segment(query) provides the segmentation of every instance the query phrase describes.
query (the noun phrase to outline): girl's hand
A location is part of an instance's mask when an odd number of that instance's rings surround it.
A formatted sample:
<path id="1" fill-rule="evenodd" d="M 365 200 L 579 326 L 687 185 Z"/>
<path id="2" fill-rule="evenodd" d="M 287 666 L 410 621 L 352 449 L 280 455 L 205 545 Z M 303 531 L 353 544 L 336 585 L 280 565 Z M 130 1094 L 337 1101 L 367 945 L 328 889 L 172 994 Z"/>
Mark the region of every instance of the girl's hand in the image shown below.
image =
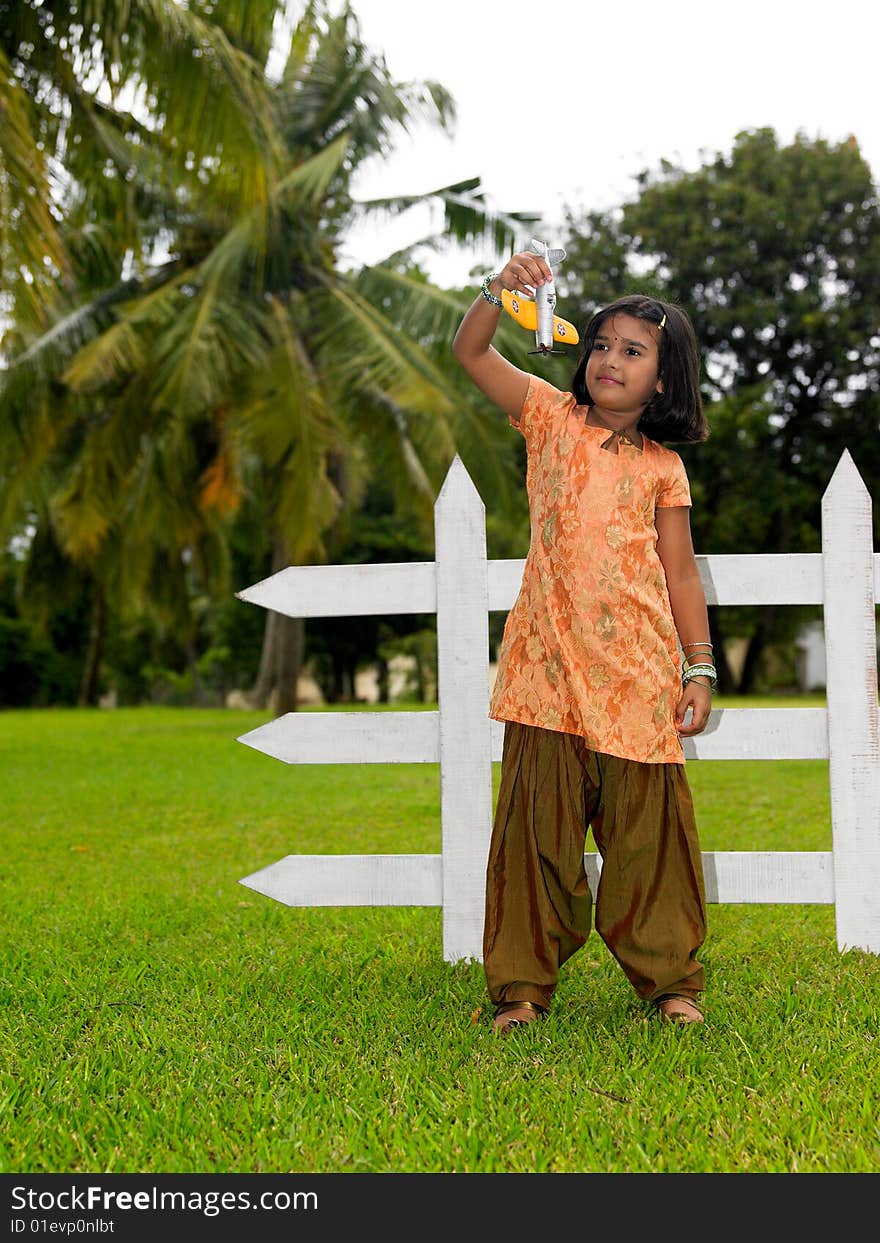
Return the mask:
<path id="1" fill-rule="evenodd" d="M 552 272 L 543 258 L 529 252 L 521 252 L 512 256 L 496 279 L 503 289 L 524 291 L 529 287 L 534 288 L 552 279 Z"/>
<path id="2" fill-rule="evenodd" d="M 693 678 L 683 689 L 682 695 L 676 707 L 675 721 L 678 732 L 683 735 L 691 735 L 701 733 L 708 721 L 711 709 L 711 689 L 706 683 L 702 683 Z M 692 708 L 692 720 L 690 725 L 683 725 L 688 707 Z"/>

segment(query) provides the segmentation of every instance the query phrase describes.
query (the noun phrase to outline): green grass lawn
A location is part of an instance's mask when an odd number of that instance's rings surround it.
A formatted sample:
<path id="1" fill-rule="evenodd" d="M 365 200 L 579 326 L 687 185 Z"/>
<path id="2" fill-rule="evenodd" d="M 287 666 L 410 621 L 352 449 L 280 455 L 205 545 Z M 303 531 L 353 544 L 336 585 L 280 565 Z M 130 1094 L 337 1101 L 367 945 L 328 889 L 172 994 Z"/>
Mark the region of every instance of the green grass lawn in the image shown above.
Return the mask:
<path id="1" fill-rule="evenodd" d="M 147 708 L 110 711 L 46 710 L 0 713 L 3 839 L 2 1018 L 0 1022 L 0 1170 L 20 1172 L 877 1172 L 880 1168 L 878 1109 L 880 957 L 837 949 L 832 907 L 710 905 L 705 1026 L 679 1029 L 651 1020 L 596 935 L 564 969 L 551 1018 L 502 1041 L 492 1036 L 480 963 L 444 964 L 440 908 L 287 908 L 238 884 L 239 879 L 291 853 L 436 853 L 441 848 L 437 765 L 288 766 L 240 745 L 235 738 L 269 718 L 256 712 Z M 821 761 L 699 761 L 687 766 L 706 850 L 830 850 L 828 764 Z"/>

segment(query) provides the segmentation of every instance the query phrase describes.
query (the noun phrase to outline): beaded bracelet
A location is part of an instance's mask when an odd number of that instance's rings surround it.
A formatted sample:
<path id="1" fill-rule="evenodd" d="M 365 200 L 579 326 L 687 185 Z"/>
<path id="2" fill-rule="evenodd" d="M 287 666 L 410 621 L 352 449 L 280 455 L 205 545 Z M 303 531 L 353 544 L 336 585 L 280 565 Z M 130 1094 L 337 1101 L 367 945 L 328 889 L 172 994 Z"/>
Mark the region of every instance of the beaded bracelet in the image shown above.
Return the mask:
<path id="1" fill-rule="evenodd" d="M 682 677 L 682 685 L 686 686 L 690 680 L 698 676 L 707 676 L 710 680 L 710 690 L 715 690 L 717 683 L 717 673 L 714 665 L 703 663 L 688 665 Z"/>
<path id="2" fill-rule="evenodd" d="M 484 276 L 481 286 L 481 292 L 484 298 L 492 304 L 498 307 L 503 307 L 503 301 L 491 293 L 488 287 L 491 281 L 497 277 L 500 273 L 491 273 Z"/>

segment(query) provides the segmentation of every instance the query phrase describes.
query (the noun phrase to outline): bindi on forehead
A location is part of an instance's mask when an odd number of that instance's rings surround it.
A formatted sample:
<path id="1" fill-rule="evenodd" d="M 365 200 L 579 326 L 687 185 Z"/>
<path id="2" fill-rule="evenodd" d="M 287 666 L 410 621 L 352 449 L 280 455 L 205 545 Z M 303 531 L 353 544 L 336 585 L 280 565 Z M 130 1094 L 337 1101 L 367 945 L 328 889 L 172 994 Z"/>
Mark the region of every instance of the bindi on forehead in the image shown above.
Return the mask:
<path id="1" fill-rule="evenodd" d="M 652 343 L 637 339 L 616 335 L 618 334 L 606 334 L 600 333 L 594 338 L 598 341 L 606 341 L 611 340 L 615 342 L 621 342 L 641 348 L 646 350 L 649 349 Z"/>
<path id="2" fill-rule="evenodd" d="M 610 316 L 602 323 L 595 339 L 599 341 L 607 342 L 611 340 L 633 346 L 646 351 L 658 348 L 658 340 L 650 325 L 635 317 L 626 314 Z M 628 333 L 638 333 L 638 336 L 629 336 Z"/>

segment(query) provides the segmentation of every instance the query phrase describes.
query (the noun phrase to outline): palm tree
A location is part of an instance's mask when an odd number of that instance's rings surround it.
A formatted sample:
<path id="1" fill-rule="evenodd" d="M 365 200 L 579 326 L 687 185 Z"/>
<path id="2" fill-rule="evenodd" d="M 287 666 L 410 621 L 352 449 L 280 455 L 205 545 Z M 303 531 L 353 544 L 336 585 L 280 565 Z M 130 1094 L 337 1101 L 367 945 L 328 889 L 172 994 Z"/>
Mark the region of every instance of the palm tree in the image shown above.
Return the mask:
<path id="1" fill-rule="evenodd" d="M 49 548 L 69 565 L 68 589 L 77 581 L 91 601 L 91 637 L 79 699 L 92 703 L 97 693 L 97 671 L 108 604 L 129 599 L 121 530 L 123 484 L 134 482 L 154 505 L 156 523 L 171 499 L 150 479 L 147 453 L 132 477 L 130 437 L 113 394 L 91 394 L 82 400 L 60 380 L 81 344 L 112 324 L 114 306 L 144 289 L 159 276 L 149 256 L 210 169 L 216 200 L 254 207 L 266 202 L 280 147 L 267 102 L 264 66 L 269 51 L 274 0 L 223 0 L 207 18 L 195 5 L 86 0 L 50 9 L 27 1 L 0 7 L 0 250 L 5 328 L 0 349 L 11 362 L 3 378 L 0 426 L 0 533 L 39 530 L 21 567 L 19 594 L 24 606 L 39 621 L 50 604 L 36 579 Z M 154 575 L 153 598 L 176 593 L 182 575 Z M 223 559 L 217 539 L 204 559 L 215 565 Z M 235 181 L 226 170 L 233 163 L 240 174 Z"/>
<path id="2" fill-rule="evenodd" d="M 39 374 L 46 400 L 54 395 L 51 437 L 70 457 L 53 501 L 55 520 L 71 555 L 95 559 L 108 538 L 119 544 L 119 597 L 138 607 L 163 605 L 184 623 L 181 558 L 187 556 L 208 588 L 221 588 L 225 569 L 223 533 L 248 495 L 260 495 L 272 568 L 325 558 L 341 521 L 357 506 L 372 471 L 388 468 L 401 494 L 421 496 L 426 524 L 439 483 L 460 438 L 487 436 L 479 408 L 465 401 L 438 363 L 433 342 L 450 338 L 463 309 L 461 298 L 432 288 L 399 257 L 359 273 L 341 272 L 338 258 L 347 229 L 358 213 L 404 211 L 414 200 L 354 203 L 351 178 L 363 160 L 387 151 L 396 133 L 422 114 L 443 125 L 453 116 L 450 98 L 438 84 L 400 85 L 363 43 L 350 7 L 334 17 L 310 3 L 295 26 L 280 77 L 263 83 L 268 105 L 257 137 L 266 138 L 267 168 L 258 193 L 230 196 L 236 161 L 223 157 L 202 175 L 169 181 L 168 138 L 141 144 L 134 157 L 148 188 L 136 216 L 142 242 L 121 276 L 109 261 L 85 298 L 73 299 L 49 330 L 30 340 L 10 368 L 3 405 L 34 433 L 38 421 L 23 408 Z M 293 708 L 302 624 L 269 614 L 254 702 L 275 693 L 279 709 Z M 500 249 L 522 218 L 492 216 L 472 181 L 436 190 L 448 239 L 464 241 L 489 236 Z M 77 257 L 108 253 L 88 230 L 93 222 L 87 193 L 65 226 L 79 225 Z M 164 255 L 155 255 L 162 229 L 167 232 Z"/>
<path id="3" fill-rule="evenodd" d="M 138 252 L 145 240 L 141 216 L 156 187 L 150 182 L 159 173 L 165 193 L 196 182 L 197 175 L 220 165 L 212 177 L 212 194 L 228 206 L 249 207 L 266 202 L 280 152 L 267 103 L 265 70 L 278 0 L 216 0 L 210 5 L 159 0 L 76 0 L 64 5 L 20 0 L 0 5 L 0 193 L 2 197 L 2 240 L 0 281 L 7 303 L 4 309 L 20 330 L 42 328 L 76 270 L 61 229 L 71 230 L 71 209 L 81 194 L 89 197 L 88 237 L 76 233 L 71 241 L 93 248 Z"/>

